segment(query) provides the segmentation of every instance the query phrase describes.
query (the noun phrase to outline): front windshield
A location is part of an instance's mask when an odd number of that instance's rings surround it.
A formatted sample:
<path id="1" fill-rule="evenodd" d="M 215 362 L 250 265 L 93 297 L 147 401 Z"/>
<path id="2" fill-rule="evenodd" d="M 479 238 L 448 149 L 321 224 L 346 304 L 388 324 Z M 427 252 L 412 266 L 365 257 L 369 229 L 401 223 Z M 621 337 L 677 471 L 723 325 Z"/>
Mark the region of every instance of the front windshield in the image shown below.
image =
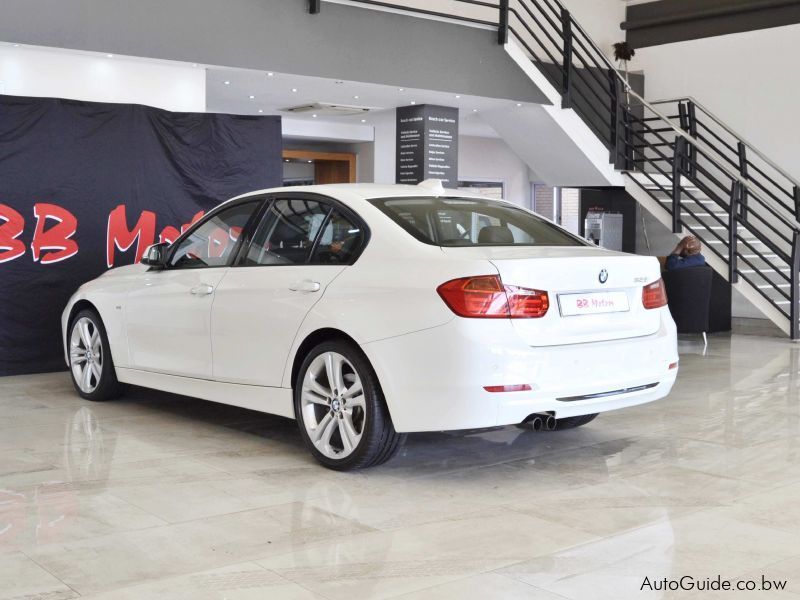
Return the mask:
<path id="1" fill-rule="evenodd" d="M 508 204 L 485 199 L 461 198 L 421 197 L 417 198 L 390 198 L 374 199 L 369 201 L 414 237 L 425 243 L 447 247 L 470 246 L 576 246 L 587 245 L 584 240 L 531 213 Z"/>

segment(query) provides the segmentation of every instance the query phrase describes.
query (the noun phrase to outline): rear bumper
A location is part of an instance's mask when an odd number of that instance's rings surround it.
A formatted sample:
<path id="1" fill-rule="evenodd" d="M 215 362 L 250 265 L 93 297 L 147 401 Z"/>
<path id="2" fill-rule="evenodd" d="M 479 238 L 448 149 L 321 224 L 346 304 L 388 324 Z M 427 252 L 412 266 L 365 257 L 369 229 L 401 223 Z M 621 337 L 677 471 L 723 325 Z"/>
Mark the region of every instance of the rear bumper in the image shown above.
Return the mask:
<path id="1" fill-rule="evenodd" d="M 363 348 L 373 365 L 381 383 L 396 429 L 402 432 L 468 429 L 519 423 L 534 412 L 553 412 L 559 418 L 608 411 L 657 400 L 669 394 L 678 371 L 668 366 L 678 361 L 675 326 L 666 307 L 661 310 L 661 323 L 657 332 L 647 336 L 610 341 L 547 347 L 531 347 L 524 343 L 508 321 L 457 318 L 439 327 L 366 344 Z M 484 390 L 485 385 L 529 384 L 531 391 L 491 393 Z M 606 394 L 599 397 L 573 399 L 597 394 Z"/>

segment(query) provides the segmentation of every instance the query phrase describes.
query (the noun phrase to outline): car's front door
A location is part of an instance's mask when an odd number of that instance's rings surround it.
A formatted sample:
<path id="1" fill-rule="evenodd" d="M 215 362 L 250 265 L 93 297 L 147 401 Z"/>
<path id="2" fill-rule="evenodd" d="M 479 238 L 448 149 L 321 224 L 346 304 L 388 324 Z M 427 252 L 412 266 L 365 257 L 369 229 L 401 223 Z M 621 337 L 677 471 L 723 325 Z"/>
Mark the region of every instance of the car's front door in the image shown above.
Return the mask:
<path id="1" fill-rule="evenodd" d="M 129 291 L 125 307 L 126 329 L 132 368 L 190 377 L 210 379 L 212 375 L 210 332 L 210 313 L 216 291 L 238 247 L 243 230 L 254 216 L 261 201 L 255 200 L 228 207 L 209 215 L 178 240 L 170 252 L 166 270 L 149 270 Z"/>
<path id="2" fill-rule="evenodd" d="M 231 268 L 217 290 L 211 321 L 214 380 L 276 387 L 280 386 L 288 354 L 300 325 L 308 312 L 318 302 L 327 286 L 358 255 L 365 239 L 365 231 L 354 216 L 318 197 L 297 194 L 277 196 L 265 213 L 248 247 L 243 249 L 236 265 Z"/>

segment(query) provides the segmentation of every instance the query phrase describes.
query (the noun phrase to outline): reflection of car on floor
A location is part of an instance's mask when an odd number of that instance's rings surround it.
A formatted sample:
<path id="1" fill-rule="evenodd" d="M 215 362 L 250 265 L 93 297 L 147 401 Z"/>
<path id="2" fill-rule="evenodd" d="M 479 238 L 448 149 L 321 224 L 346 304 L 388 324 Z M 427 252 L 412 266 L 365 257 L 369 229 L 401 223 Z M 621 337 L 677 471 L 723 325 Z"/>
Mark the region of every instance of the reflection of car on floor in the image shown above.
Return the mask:
<path id="1" fill-rule="evenodd" d="M 172 244 L 151 246 L 140 264 L 114 269 L 82 286 L 69 301 L 62 318 L 66 356 L 77 391 L 85 398 L 102 401 L 118 395 L 124 382 L 296 418 L 309 450 L 324 465 L 341 470 L 378 464 L 393 456 L 406 432 L 465 429 L 529 422 L 533 426 L 560 429 L 582 425 L 601 412 L 655 400 L 669 393 L 677 373 L 676 337 L 656 259 L 601 250 L 530 212 L 509 203 L 462 195 L 442 189 L 436 181 L 417 186 L 333 185 L 259 191 L 230 200 L 210 212 Z"/>

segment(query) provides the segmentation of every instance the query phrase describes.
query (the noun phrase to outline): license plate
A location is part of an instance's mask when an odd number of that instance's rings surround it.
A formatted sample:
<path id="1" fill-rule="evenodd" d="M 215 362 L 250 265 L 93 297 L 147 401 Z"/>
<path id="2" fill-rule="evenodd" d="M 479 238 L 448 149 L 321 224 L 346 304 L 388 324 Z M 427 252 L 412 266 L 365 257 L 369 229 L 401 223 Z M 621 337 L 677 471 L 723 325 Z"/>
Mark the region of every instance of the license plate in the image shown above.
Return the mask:
<path id="1" fill-rule="evenodd" d="M 566 294 L 559 294 L 558 298 L 560 310 L 562 316 L 572 316 L 588 314 L 598 314 L 630 311 L 627 293 L 619 291 L 620 292 L 597 292 Z"/>

